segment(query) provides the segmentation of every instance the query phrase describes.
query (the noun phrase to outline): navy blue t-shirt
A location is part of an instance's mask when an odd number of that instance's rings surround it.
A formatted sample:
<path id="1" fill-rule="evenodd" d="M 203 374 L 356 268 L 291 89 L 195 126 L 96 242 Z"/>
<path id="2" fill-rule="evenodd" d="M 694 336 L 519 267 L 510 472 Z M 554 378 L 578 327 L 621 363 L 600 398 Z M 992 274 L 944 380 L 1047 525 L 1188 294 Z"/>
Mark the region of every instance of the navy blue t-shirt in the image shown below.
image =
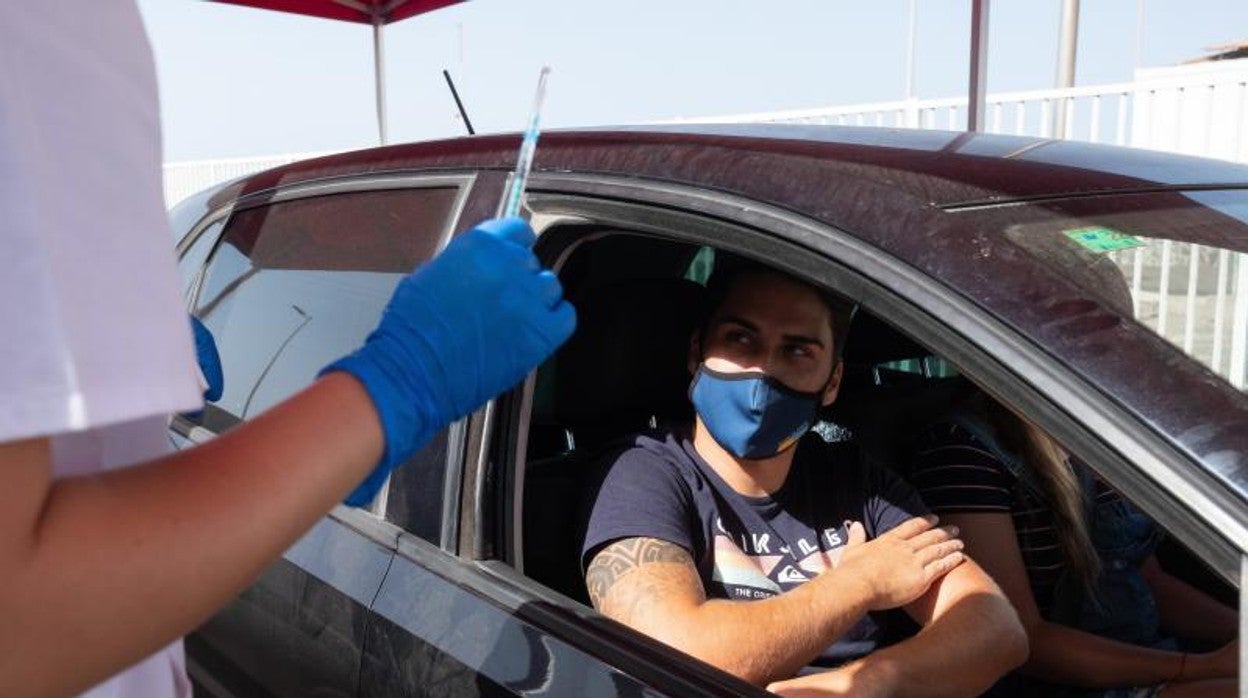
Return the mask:
<path id="1" fill-rule="evenodd" d="M 870 540 L 910 518 L 928 512 L 914 489 L 888 470 L 865 463 L 852 444 L 829 444 L 810 433 L 799 442 L 790 473 L 781 488 L 767 497 L 749 497 L 734 492 L 697 453 L 687 434 L 676 432 L 653 432 L 634 437 L 630 446 L 615 453 L 591 512 L 581 559 L 585 567 L 602 546 L 616 540 L 633 537 L 649 537 L 668 541 L 689 551 L 709 598 L 746 600 L 765 599 L 796 587 L 836 564 L 844 548 L 849 522 L 860 521 Z M 894 639 L 882 614 L 868 614 L 811 664 L 828 668 L 864 655 Z"/>

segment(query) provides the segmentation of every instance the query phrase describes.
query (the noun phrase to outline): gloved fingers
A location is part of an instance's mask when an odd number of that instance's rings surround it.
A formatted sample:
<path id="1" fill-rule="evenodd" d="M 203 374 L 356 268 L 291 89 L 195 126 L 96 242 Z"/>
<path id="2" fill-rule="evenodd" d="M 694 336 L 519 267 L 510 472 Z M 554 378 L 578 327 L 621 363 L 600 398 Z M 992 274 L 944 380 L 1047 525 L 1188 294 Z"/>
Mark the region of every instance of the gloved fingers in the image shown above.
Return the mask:
<path id="1" fill-rule="evenodd" d="M 575 308 L 566 301 L 559 301 L 559 303 L 551 309 L 551 318 L 547 325 L 550 333 L 549 338 L 552 343 L 551 352 L 568 340 L 575 330 L 577 320 Z"/>
<path id="2" fill-rule="evenodd" d="M 476 228 L 506 241 L 525 248 L 531 248 L 536 239 L 536 234 L 525 219 L 514 217 L 491 219 L 478 224 Z"/>
<path id="3" fill-rule="evenodd" d="M 536 273 L 541 267 L 540 262 L 527 245 L 516 244 L 505 236 L 493 232 L 483 224 L 454 238 L 442 254 L 421 266 L 445 265 L 464 266 L 463 272 L 479 277 L 483 274 L 494 275 L 517 269 Z M 531 234 L 525 223 L 523 231 Z"/>
<path id="4" fill-rule="evenodd" d="M 508 312 L 519 316 L 535 318 L 540 314 L 552 309 L 563 300 L 563 289 L 558 277 L 550 270 L 544 270 L 518 278 L 508 287 L 502 290 L 503 306 Z"/>
<path id="5" fill-rule="evenodd" d="M 209 401 L 219 400 L 222 396 L 224 384 L 222 365 L 215 341 L 211 333 L 196 316 L 190 316 L 198 364 L 207 384 L 203 397 Z"/>
<path id="6" fill-rule="evenodd" d="M 538 296 L 545 308 L 553 308 L 563 300 L 563 291 L 562 286 L 557 276 L 552 272 L 548 270 L 537 273 L 535 285 L 538 292 Z"/>

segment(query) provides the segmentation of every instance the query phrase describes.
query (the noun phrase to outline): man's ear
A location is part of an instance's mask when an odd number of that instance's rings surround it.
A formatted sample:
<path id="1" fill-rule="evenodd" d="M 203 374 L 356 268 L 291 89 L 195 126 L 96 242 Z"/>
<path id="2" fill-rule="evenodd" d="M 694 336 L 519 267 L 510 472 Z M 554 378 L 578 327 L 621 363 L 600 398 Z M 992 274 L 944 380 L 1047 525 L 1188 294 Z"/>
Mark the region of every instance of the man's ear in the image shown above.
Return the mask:
<path id="1" fill-rule="evenodd" d="M 701 363 L 702 354 L 701 349 L 701 339 L 700 330 L 696 328 L 691 332 L 687 357 L 687 368 L 691 376 L 697 373 L 698 368 Z"/>
<path id="2" fill-rule="evenodd" d="M 843 375 L 844 364 L 844 360 L 838 360 L 827 385 L 823 391 L 822 406 L 826 407 L 832 404 L 836 400 Z"/>

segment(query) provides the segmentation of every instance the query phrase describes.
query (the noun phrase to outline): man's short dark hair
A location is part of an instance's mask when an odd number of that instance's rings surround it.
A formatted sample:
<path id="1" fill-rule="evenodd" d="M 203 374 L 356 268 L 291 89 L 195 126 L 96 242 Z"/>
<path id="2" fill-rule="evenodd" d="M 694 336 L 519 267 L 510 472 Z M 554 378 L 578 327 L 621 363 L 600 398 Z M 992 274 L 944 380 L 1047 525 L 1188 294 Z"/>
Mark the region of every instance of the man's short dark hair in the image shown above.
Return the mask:
<path id="1" fill-rule="evenodd" d="M 782 277 L 807 287 L 817 294 L 829 309 L 834 347 L 834 354 L 838 360 L 842 356 L 855 305 L 843 297 L 769 266 L 753 260 L 717 251 L 713 269 L 706 283 L 707 293 L 706 311 L 701 323 L 701 334 L 705 334 L 709 320 L 723 303 L 737 280 L 747 274 L 770 274 Z"/>

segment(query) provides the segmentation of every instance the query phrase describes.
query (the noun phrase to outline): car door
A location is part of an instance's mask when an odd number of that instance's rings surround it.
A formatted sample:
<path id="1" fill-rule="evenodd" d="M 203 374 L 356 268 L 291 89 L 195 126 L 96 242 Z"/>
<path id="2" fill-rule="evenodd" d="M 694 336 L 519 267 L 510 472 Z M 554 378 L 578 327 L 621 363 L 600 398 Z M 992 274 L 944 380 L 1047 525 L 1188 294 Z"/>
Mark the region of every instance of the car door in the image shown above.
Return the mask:
<path id="1" fill-rule="evenodd" d="M 474 177 L 467 175 L 385 176 L 306 184 L 255 194 L 229 204 L 202 219 L 181 246 L 183 273 L 190 309 L 214 335 L 221 356 L 226 390 L 199 413 L 177 416 L 171 424 L 171 438 L 181 447 L 208 440 L 287 398 L 312 382 L 323 366 L 361 345 L 402 276 L 444 247 L 460 215 Z M 211 694 L 356 695 L 367 612 L 388 570 L 402 529 L 387 519 L 388 488 L 367 510 L 338 506 L 264 571 L 258 581 L 187 639 L 189 670 L 197 684 Z M 440 492 L 447 463 L 444 431 L 415 458 L 411 470 Z M 400 520 L 440 520 L 441 510 L 418 511 L 424 500 L 398 506 Z M 290 463 L 290 477 L 298 477 L 299 463 Z M 318 434 L 301 435 L 314 443 Z"/>
<path id="2" fill-rule="evenodd" d="M 758 259 L 845 295 L 932 354 L 945 357 L 982 387 L 1034 420 L 1154 516 L 1227 583 L 1238 587 L 1238 570 L 1246 539 L 1239 528 L 1227 529 L 1225 522 L 1244 520 L 1243 505 L 1219 496 L 1206 471 L 1157 438 L 1155 433 L 1044 350 L 948 286 L 855 237 L 802 215 L 729 194 L 690 186 L 594 175 L 544 174 L 531 179 L 529 200 L 536 226 L 543 231 L 538 247 L 549 263 L 564 263 L 580 245 L 618 235 L 720 249 Z M 701 690 L 725 678 L 704 664 L 669 649 L 651 657 L 648 644 L 628 629 L 600 617 L 565 590 L 529 576 L 523 551 L 528 550 L 525 478 L 533 451 L 534 415 L 540 411 L 542 371 L 522 387 L 497 401 L 492 411 L 476 415 L 475 427 L 490 435 L 467 465 L 465 504 L 477 507 L 481 519 L 472 536 L 463 536 L 460 546 L 512 589 L 507 602 L 522 611 L 528 608 L 541 634 L 589 647 L 603 663 L 626 668 L 640 655 L 649 658 L 647 681 L 671 691 L 678 677 Z M 563 494 L 540 502 L 545 507 L 572 506 Z M 588 274 L 614 274 L 608 257 Z M 557 674 L 562 665 L 535 660 Z M 574 535 L 570 517 L 559 530 Z"/>

